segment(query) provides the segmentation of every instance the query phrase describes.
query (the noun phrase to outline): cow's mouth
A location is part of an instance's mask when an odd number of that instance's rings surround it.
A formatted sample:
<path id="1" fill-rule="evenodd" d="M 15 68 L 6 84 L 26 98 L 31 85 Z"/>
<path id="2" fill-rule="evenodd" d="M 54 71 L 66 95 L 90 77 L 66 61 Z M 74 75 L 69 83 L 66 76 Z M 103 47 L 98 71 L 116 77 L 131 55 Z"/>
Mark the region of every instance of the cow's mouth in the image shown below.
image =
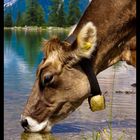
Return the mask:
<path id="1" fill-rule="evenodd" d="M 50 124 L 49 120 L 48 119 L 48 118 L 42 122 L 40 123 L 39 123 L 34 119 L 28 116 L 24 117 L 26 116 L 21 115 L 21 121 L 20 119 L 21 124 L 25 131 L 26 132 L 45 132 L 43 131 L 48 132 L 50 132 L 52 127 Z"/>

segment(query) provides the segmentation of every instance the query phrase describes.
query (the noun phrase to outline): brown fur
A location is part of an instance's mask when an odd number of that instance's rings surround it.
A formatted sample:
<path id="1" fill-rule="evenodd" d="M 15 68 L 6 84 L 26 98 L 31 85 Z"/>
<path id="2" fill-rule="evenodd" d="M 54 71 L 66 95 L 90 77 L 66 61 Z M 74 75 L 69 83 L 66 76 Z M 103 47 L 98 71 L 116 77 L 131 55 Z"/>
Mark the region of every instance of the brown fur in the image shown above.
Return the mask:
<path id="1" fill-rule="evenodd" d="M 97 53 L 93 61 L 93 66 L 96 74 L 103 70 L 112 65 L 120 60 L 120 56 L 118 60 L 113 63 L 108 63 L 112 61 L 110 60 L 117 58 L 115 57 L 121 55 L 120 50 L 121 48 L 121 52 L 125 47 L 125 44 L 134 36 L 136 36 L 136 1 L 134 0 L 128 1 L 130 0 L 119 0 L 115 1 L 109 0 L 101 1 L 103 0 L 93 0 L 83 15 L 81 19 L 73 33 L 73 34 L 77 35 L 80 30 L 83 24 L 84 24 L 89 21 L 93 21 L 93 22 L 97 29 Z M 123 40 L 123 45 L 117 48 L 117 47 Z M 135 49 L 135 40 L 133 40 L 134 47 Z M 115 51 L 116 54 L 112 54 L 112 51 Z M 134 65 L 136 64 L 131 64 Z"/>
<path id="2" fill-rule="evenodd" d="M 97 48 L 93 54 L 93 68 L 96 75 L 100 72 L 119 61 L 123 60 L 132 65 L 136 67 L 136 40 L 135 36 L 136 24 L 136 0 L 114 0 L 116 1 L 110 0 L 93 0 L 83 15 L 80 21 L 75 29 L 72 34 L 77 36 L 84 24 L 85 24 L 89 21 L 93 22 L 97 29 Z M 66 117 L 78 107 L 88 96 L 90 92 L 90 86 L 86 76 L 79 68 L 70 67 L 72 68 L 67 70 L 64 66 L 63 70 L 55 82 L 51 87 L 46 85 L 43 91 L 39 91 L 39 75 L 38 75 L 33 88 L 31 94 L 25 107 L 23 113 L 24 116 L 30 116 L 40 122 L 44 121 L 45 117 L 49 117 L 49 124 L 53 125 Z M 64 44 L 57 40 L 52 40 L 49 42 L 45 42 L 44 46 L 48 46 L 50 47 L 43 50 L 47 57 L 54 50 L 59 50 Z M 45 67 L 45 61 L 47 64 L 47 59 L 41 62 L 39 69 Z M 50 71 L 51 67 L 44 69 L 43 77 L 48 71 Z M 69 53 L 61 49 L 64 51 L 59 52 L 59 55 L 65 55 L 62 53 Z M 59 59 L 56 56 L 56 59 L 59 63 Z M 47 125 L 44 130 L 48 130 Z M 62 65 L 62 60 L 59 65 Z M 66 47 L 70 47 L 69 45 Z"/>
<path id="3" fill-rule="evenodd" d="M 54 38 L 53 38 L 48 41 L 49 40 L 44 40 L 42 43 L 43 48 L 42 49 L 43 52 L 45 57 L 47 58 L 48 55 L 53 51 L 60 51 L 58 50 L 62 49 L 62 44 L 58 38 L 56 37 Z"/>

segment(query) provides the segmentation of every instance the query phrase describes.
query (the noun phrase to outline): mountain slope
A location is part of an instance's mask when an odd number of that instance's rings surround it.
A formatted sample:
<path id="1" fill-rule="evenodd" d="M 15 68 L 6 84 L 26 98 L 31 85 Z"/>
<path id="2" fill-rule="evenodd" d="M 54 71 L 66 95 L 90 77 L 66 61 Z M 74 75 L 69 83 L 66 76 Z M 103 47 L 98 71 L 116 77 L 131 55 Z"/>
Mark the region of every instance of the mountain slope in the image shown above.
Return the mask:
<path id="1" fill-rule="evenodd" d="M 20 10 L 21 13 L 25 12 L 26 8 L 26 0 L 4 0 L 4 14 L 8 13 L 9 11 L 12 15 L 12 17 L 14 21 L 16 21 L 17 15 L 17 14 Z M 43 8 L 45 12 L 46 20 L 47 22 L 49 11 L 49 9 L 48 9 L 51 4 L 51 0 L 39 0 L 39 2 Z M 79 7 L 82 13 L 83 13 L 83 12 L 86 8 L 89 2 L 89 0 L 80 0 Z M 68 1 L 70 0 L 64 0 L 64 8 L 67 13 L 68 7 Z"/>

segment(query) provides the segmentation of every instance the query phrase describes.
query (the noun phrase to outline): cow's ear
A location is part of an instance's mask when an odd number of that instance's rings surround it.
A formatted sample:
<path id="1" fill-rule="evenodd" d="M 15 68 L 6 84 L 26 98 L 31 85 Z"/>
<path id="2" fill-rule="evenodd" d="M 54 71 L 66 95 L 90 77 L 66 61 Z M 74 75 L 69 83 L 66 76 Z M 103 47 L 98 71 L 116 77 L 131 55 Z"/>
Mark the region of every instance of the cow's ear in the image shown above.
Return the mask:
<path id="1" fill-rule="evenodd" d="M 91 22 L 89 22 L 83 26 L 79 33 L 77 37 L 77 45 L 76 52 L 76 56 L 80 58 L 87 57 L 85 58 L 90 58 L 90 57 L 92 53 L 95 49 L 96 47 L 97 33 L 95 25 Z"/>
<path id="2" fill-rule="evenodd" d="M 65 65 L 72 66 L 72 65 L 77 63 L 83 58 L 90 58 L 93 51 L 95 50 L 97 37 L 96 32 L 96 28 L 93 24 L 92 22 L 89 22 L 83 26 L 77 36 L 76 36 L 73 34 L 68 37 L 63 43 L 63 46 L 66 48 L 64 49 L 65 55 Z"/>

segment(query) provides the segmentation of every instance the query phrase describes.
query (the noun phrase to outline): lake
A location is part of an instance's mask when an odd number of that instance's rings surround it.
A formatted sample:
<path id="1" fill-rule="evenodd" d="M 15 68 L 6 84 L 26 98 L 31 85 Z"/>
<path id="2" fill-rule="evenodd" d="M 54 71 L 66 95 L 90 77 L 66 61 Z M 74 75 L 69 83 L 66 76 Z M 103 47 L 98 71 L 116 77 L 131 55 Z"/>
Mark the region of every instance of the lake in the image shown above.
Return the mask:
<path id="1" fill-rule="evenodd" d="M 105 93 L 106 103 L 106 109 L 102 111 L 96 112 L 91 112 L 89 108 L 87 100 L 85 100 L 81 106 L 67 118 L 54 126 L 51 133 L 47 134 L 29 133 L 25 133 L 19 122 L 21 113 L 23 109 L 28 97 L 35 79 L 36 70 L 38 65 L 43 57 L 41 50 L 41 40 L 44 38 L 48 39 L 56 33 L 62 40 L 66 38 L 68 32 L 34 32 L 12 31 L 8 30 L 4 32 L 4 139 L 7 140 L 53 140 L 51 139 L 60 140 L 80 140 L 85 138 L 90 139 L 93 131 L 99 131 L 105 128 L 108 130 L 108 126 L 110 119 L 112 127 L 113 140 L 117 139 L 124 133 L 124 139 L 129 140 L 136 140 L 136 87 L 130 86 L 134 83 L 136 83 L 136 69 L 131 66 L 127 65 L 125 62 L 121 62 L 116 65 L 111 67 L 100 73 L 97 77 L 99 81 L 101 88 L 102 92 Z M 112 103 L 110 106 L 110 101 Z"/>

